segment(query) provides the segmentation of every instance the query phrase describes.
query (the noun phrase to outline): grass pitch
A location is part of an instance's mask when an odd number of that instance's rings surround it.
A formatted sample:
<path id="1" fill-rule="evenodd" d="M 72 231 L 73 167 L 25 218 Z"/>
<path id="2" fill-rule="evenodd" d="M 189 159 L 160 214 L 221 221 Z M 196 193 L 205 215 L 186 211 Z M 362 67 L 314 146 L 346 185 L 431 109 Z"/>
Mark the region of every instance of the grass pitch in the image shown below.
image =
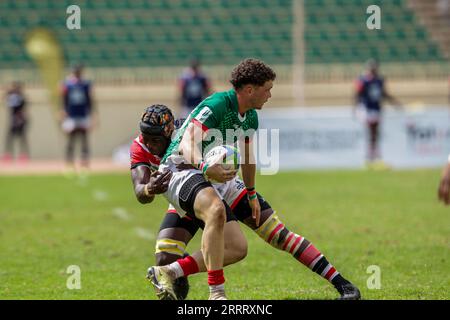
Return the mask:
<path id="1" fill-rule="evenodd" d="M 167 205 L 162 196 L 150 205 L 141 205 L 135 200 L 129 174 L 91 175 L 87 180 L 69 179 L 60 176 L 0 177 L 0 299 L 156 299 L 154 292 L 144 278 L 147 267 L 154 263 L 153 255 L 155 238 Z M 316 246 L 341 273 L 360 288 L 364 299 L 450 299 L 450 277 L 448 273 L 450 260 L 450 210 L 437 202 L 436 191 L 440 170 L 416 171 L 372 172 L 361 171 L 315 172 L 291 172 L 257 178 L 257 189 L 269 202 L 289 229 L 304 236 Z M 273 249 L 250 230 L 242 226 L 249 243 L 249 252 L 246 260 L 225 269 L 227 295 L 232 299 L 333 299 L 338 296 L 331 285 L 287 254 Z M 191 290 L 188 299 L 207 299 L 206 273 L 190 277 Z M 80 266 L 81 274 L 81 289 L 68 290 L 66 284 L 70 275 L 67 271 L 70 265 Z M 381 273 L 381 289 L 368 289 L 366 284 L 370 275 L 366 269 L 372 265 L 379 266 Z M 188 247 L 190 253 L 200 247 L 200 231 Z"/>

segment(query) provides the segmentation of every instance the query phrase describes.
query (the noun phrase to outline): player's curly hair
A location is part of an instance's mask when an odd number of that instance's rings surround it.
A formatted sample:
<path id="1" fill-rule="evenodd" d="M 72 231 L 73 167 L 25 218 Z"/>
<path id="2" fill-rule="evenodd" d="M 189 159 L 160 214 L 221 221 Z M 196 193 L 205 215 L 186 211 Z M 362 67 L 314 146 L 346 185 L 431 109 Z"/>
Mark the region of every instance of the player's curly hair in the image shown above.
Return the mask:
<path id="1" fill-rule="evenodd" d="M 270 67 L 260 60 L 251 58 L 247 58 L 239 63 L 232 71 L 230 81 L 234 88 L 237 89 L 241 88 L 245 85 L 250 84 L 260 86 L 265 85 L 263 84 L 270 80 L 275 80 L 276 74 Z"/>

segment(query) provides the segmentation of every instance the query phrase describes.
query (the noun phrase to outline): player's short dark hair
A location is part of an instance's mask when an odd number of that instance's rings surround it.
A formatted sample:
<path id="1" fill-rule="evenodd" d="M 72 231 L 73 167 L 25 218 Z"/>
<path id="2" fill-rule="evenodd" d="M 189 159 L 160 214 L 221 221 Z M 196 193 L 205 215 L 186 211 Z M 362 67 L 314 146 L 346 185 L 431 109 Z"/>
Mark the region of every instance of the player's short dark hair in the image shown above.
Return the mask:
<path id="1" fill-rule="evenodd" d="M 267 81 L 271 80 L 275 80 L 276 74 L 271 68 L 262 61 L 257 59 L 249 58 L 242 61 L 234 68 L 232 72 L 230 81 L 234 88 L 237 89 L 241 88 L 245 85 L 250 84 L 259 86 L 263 86 Z"/>

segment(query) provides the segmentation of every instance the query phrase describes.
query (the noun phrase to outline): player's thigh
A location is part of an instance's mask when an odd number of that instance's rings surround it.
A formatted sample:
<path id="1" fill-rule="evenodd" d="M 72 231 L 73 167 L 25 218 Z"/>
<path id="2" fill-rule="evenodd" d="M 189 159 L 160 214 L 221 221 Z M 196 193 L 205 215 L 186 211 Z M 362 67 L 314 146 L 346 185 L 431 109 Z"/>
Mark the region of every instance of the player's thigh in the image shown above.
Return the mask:
<path id="1" fill-rule="evenodd" d="M 236 178 L 219 186 L 214 186 L 224 200 L 231 208 L 234 215 L 237 219 L 253 229 L 257 228 L 256 221 L 252 216 L 252 211 L 247 198 L 247 193 L 244 182 L 240 179 L 236 177 Z M 257 195 L 261 208 L 260 225 L 262 225 L 274 212 L 268 202 L 258 193 Z"/>
<path id="2" fill-rule="evenodd" d="M 241 252 L 242 256 L 245 256 L 247 253 L 247 241 L 237 221 L 233 220 L 234 221 L 229 221 L 225 224 L 224 228 L 224 232 L 225 248 L 229 250 L 232 250 L 237 252 Z"/>
<path id="3" fill-rule="evenodd" d="M 192 219 L 186 216 L 182 217 L 176 213 L 176 211 L 172 209 L 166 213 L 160 226 L 159 233 L 157 239 L 164 239 L 164 238 L 177 240 L 178 241 L 182 241 L 187 244 L 197 232 L 199 228 L 198 223 Z"/>
<path id="4" fill-rule="evenodd" d="M 252 229 L 256 229 L 264 224 L 274 213 L 273 209 L 267 201 L 257 192 L 257 195 L 261 210 L 260 213 L 260 222 L 258 227 L 256 224 L 256 220 L 252 216 L 252 209 L 250 206 L 247 196 L 241 198 L 234 208 L 233 207 L 233 212 L 237 219 Z"/>
<path id="5" fill-rule="evenodd" d="M 198 191 L 194 200 L 193 209 L 197 218 L 205 222 L 212 219 L 219 219 L 225 222 L 226 218 L 226 211 L 225 206 L 221 198 L 213 187 L 205 187 Z"/>
<path id="6" fill-rule="evenodd" d="M 168 239 L 176 241 L 182 242 L 187 245 L 192 238 L 192 236 L 190 232 L 185 228 L 179 227 L 173 227 L 171 228 L 165 228 L 159 231 L 157 238 L 157 241 L 163 239 Z"/>
<path id="7" fill-rule="evenodd" d="M 163 195 L 182 217 L 189 213 L 194 214 L 194 203 L 198 193 L 204 188 L 211 187 L 211 183 L 207 181 L 200 171 L 192 169 L 180 170 L 173 164 L 165 164 L 160 166 L 160 171 L 162 172 L 168 169 L 173 172 L 167 191 Z"/>
<path id="8" fill-rule="evenodd" d="M 259 225 L 257 227 L 256 222 L 256 221 L 251 215 L 241 221 L 249 227 L 254 230 L 262 226 L 274 213 L 273 209 L 271 208 L 266 208 L 268 209 L 261 210 L 260 221 Z"/>

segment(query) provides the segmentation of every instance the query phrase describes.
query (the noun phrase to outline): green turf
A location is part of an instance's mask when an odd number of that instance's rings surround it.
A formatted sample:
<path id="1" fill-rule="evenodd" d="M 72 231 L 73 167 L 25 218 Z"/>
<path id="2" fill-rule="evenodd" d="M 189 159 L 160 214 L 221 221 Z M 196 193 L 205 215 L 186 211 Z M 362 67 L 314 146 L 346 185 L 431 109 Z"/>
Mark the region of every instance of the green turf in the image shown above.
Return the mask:
<path id="1" fill-rule="evenodd" d="M 150 205 L 141 205 L 135 200 L 129 175 L 93 175 L 86 182 L 57 176 L 35 177 L 0 177 L 0 299 L 156 299 L 155 295 L 144 279 L 146 268 L 153 263 L 154 238 L 166 207 L 165 199 L 160 198 Z M 343 275 L 359 286 L 365 299 L 450 299 L 449 265 L 450 261 L 450 210 L 437 202 L 436 193 L 439 170 L 418 171 L 378 172 L 354 171 L 326 172 L 294 172 L 258 177 L 258 189 L 278 212 L 280 217 L 290 229 L 304 236 L 315 244 Z M 248 257 L 243 261 L 225 269 L 227 294 L 232 299 L 332 299 L 338 296 L 328 283 L 283 252 L 276 251 L 243 226 L 249 245 Z M 205 273 L 191 276 L 190 299 L 206 299 L 208 295 Z M 67 269 L 71 264 L 81 267 L 81 290 L 66 289 Z M 366 271 L 371 264 L 381 268 L 381 289 L 368 289 L 366 285 L 369 275 Z M 199 247 L 200 235 L 197 235 L 188 247 L 191 252 Z"/>

